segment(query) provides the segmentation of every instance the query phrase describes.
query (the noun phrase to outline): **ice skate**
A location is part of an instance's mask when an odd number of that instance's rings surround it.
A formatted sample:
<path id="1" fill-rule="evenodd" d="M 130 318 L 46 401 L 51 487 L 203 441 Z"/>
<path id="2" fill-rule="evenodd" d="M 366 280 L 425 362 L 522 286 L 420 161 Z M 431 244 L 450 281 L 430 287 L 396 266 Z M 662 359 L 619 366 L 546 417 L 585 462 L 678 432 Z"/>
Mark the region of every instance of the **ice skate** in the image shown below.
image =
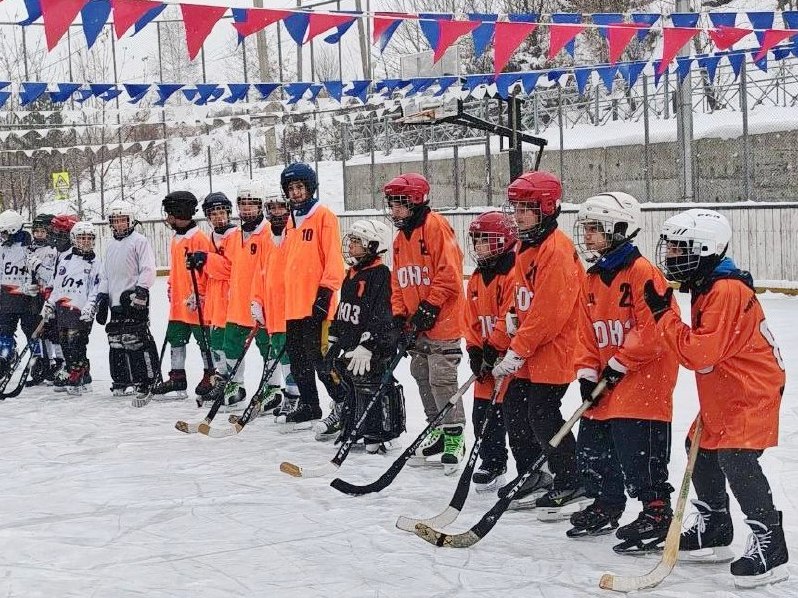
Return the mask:
<path id="1" fill-rule="evenodd" d="M 68 395 L 77 396 L 91 392 L 91 384 L 92 380 L 86 365 L 82 364 L 76 364 L 69 369 L 69 376 L 65 388 Z"/>
<path id="2" fill-rule="evenodd" d="M 739 588 L 751 588 L 780 582 L 789 579 L 789 572 L 787 568 L 788 556 L 788 551 L 784 535 L 781 512 L 778 512 L 778 522 L 770 525 L 757 521 L 745 519 L 745 523 L 751 527 L 752 533 L 749 537 L 744 553 L 740 558 L 731 563 L 730 571 L 734 578 L 735 586 Z"/>
<path id="3" fill-rule="evenodd" d="M 442 428 L 438 427 L 432 429 L 427 437 L 418 448 L 408 462 L 409 466 L 441 466 L 441 456 L 444 450 L 444 436 Z"/>
<path id="4" fill-rule="evenodd" d="M 657 552 L 662 549 L 673 515 L 670 505 L 662 500 L 655 500 L 646 504 L 636 520 L 618 529 L 615 536 L 623 541 L 612 548 L 615 552 L 621 554 L 628 554 Z"/>
<path id="5" fill-rule="evenodd" d="M 63 360 L 61 361 L 59 369 L 55 372 L 53 380 L 53 388 L 54 392 L 66 392 L 69 379 L 69 373 Z"/>
<path id="6" fill-rule="evenodd" d="M 306 403 L 300 401 L 293 410 L 286 414 L 284 423 L 280 431 L 282 433 L 288 433 L 312 429 L 315 421 L 321 419 L 321 410 L 319 406 L 312 406 Z"/>
<path id="7" fill-rule="evenodd" d="M 364 439 L 364 445 L 366 454 L 385 454 L 393 448 L 390 441 L 381 442 L 374 440 L 368 439 Z"/>
<path id="8" fill-rule="evenodd" d="M 479 469 L 473 474 L 472 479 L 475 489 L 479 493 L 489 493 L 497 491 L 505 482 L 506 466 L 496 466 L 490 467 L 483 462 Z"/>
<path id="9" fill-rule="evenodd" d="M 300 397 L 286 392 L 282 397 L 282 401 L 279 407 L 275 408 L 274 414 L 275 418 L 275 423 L 284 424 L 287 414 L 296 408 L 299 402 Z"/>
<path id="10" fill-rule="evenodd" d="M 282 388 L 279 386 L 275 386 L 269 385 L 262 391 L 254 396 L 258 401 L 259 405 L 258 410 L 258 416 L 270 414 L 282 404 L 283 398 Z"/>
<path id="11" fill-rule="evenodd" d="M 444 444 L 444 450 L 440 459 L 444 471 L 444 475 L 452 475 L 458 471 L 461 463 L 465 455 L 465 439 L 463 431 L 463 426 L 449 426 L 443 428 Z"/>
<path id="12" fill-rule="evenodd" d="M 513 510 L 519 510 L 536 509 L 538 499 L 551 489 L 551 485 L 553 480 L 551 475 L 542 470 L 538 470 L 531 473 L 517 492 L 509 506 L 508 509 Z M 497 493 L 499 498 L 505 498 L 521 477 L 519 475 L 510 482 L 499 488 Z"/>
<path id="13" fill-rule="evenodd" d="M 230 382 L 227 382 L 224 388 L 224 393 L 222 405 L 220 409 L 224 412 L 241 411 L 245 406 L 246 390 L 242 385 L 234 381 Z"/>
<path id="14" fill-rule="evenodd" d="M 215 371 L 211 369 L 205 369 L 203 377 L 196 387 L 195 390 L 195 395 L 202 397 L 209 394 L 215 388 L 218 377 Z"/>
<path id="15" fill-rule="evenodd" d="M 730 547 L 733 539 L 733 525 L 729 511 L 728 512 L 728 497 L 726 507 L 722 510 L 713 510 L 705 502 L 698 500 L 691 501 L 697 510 L 689 517 L 686 525 L 687 529 L 680 534 L 679 559 L 686 562 L 713 563 L 728 562 L 734 559 L 733 553 Z"/>
<path id="16" fill-rule="evenodd" d="M 187 384 L 185 370 L 171 370 L 167 380 L 154 385 L 150 389 L 151 398 L 154 400 L 181 400 L 187 398 Z"/>
<path id="17" fill-rule="evenodd" d="M 604 504 L 597 500 L 585 508 L 570 515 L 570 522 L 573 527 L 566 532 L 567 537 L 572 538 L 605 535 L 610 533 L 618 527 L 620 518 L 624 510 L 623 506 Z"/>
<path id="18" fill-rule="evenodd" d="M 121 385 L 114 384 L 111 388 L 112 396 L 117 397 L 130 397 L 136 395 L 137 391 L 135 386 L 131 384 L 132 385 L 119 384 Z"/>
<path id="19" fill-rule="evenodd" d="M 580 486 L 559 488 L 554 487 L 535 501 L 539 521 L 552 522 L 570 518 L 570 514 L 574 511 L 573 504 L 577 510 L 581 510 L 585 506 L 586 500 L 584 494 L 584 488 Z"/>
<path id="20" fill-rule="evenodd" d="M 315 439 L 318 441 L 325 442 L 336 439 L 340 435 L 342 427 L 341 416 L 344 404 L 332 402 L 330 411 L 327 417 L 323 419 L 314 425 Z"/>

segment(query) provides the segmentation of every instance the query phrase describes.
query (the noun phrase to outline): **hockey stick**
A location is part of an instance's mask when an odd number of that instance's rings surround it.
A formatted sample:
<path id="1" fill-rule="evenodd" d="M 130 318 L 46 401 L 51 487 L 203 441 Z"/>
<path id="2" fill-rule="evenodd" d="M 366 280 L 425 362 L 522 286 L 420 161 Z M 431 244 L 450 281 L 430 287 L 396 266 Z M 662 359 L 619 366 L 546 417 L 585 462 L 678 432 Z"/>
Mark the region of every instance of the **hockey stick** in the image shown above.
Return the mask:
<path id="1" fill-rule="evenodd" d="M 262 381 L 257 392 L 253 396 L 248 405 L 240 417 L 232 416 L 236 418 L 235 422 L 231 422 L 233 425 L 229 427 L 216 428 L 208 426 L 204 423 L 199 424 L 199 432 L 214 438 L 220 438 L 234 435 L 239 433 L 244 427 L 255 415 L 261 411 L 263 405 L 262 400 L 257 395 L 279 365 L 279 361 L 282 357 L 285 351 L 284 345 L 271 367 L 265 370 L 262 377 Z"/>
<path id="2" fill-rule="evenodd" d="M 207 435 L 209 425 L 213 420 L 224 401 L 224 398 L 227 385 L 233 379 L 244 360 L 247 352 L 259 330 L 257 323 L 250 331 L 245 339 L 242 354 L 236 361 L 233 367 L 226 376 L 225 388 L 221 390 L 215 398 L 209 411 L 203 421 L 197 424 L 191 424 L 181 420 L 176 422 L 175 427 L 177 430 L 185 433 L 195 433 L 200 432 Z"/>
<path id="3" fill-rule="evenodd" d="M 152 399 L 153 394 L 151 389 L 163 381 L 162 366 L 168 341 L 168 336 L 165 335 L 159 355 L 158 368 L 156 375 L 148 390 L 147 394 L 143 397 L 134 397 L 131 403 L 131 407 L 140 408 L 146 406 Z"/>
<path id="4" fill-rule="evenodd" d="M 606 380 L 601 380 L 593 391 L 591 400 L 585 400 L 580 406 L 549 442 L 547 450 L 542 453 L 529 469 L 520 476 L 505 497 L 499 499 L 489 511 L 473 526 L 467 531 L 456 534 L 448 534 L 436 530 L 422 523 L 418 524 L 414 532 L 420 537 L 428 542 L 437 546 L 463 548 L 473 546 L 489 533 L 507 509 L 515 496 L 530 476 L 541 468 L 548 458 L 548 454 L 559 445 L 562 440 L 571 430 L 586 410 L 592 406 L 594 400 L 603 392 L 607 385 Z"/>
<path id="5" fill-rule="evenodd" d="M 400 344 L 397 348 L 396 353 L 382 375 L 378 388 L 374 395 L 369 401 L 360 417 L 332 459 L 323 465 L 313 468 L 307 468 L 288 462 L 282 462 L 279 470 L 293 477 L 320 477 L 337 470 L 346 458 L 352 447 L 357 441 L 361 430 L 373 408 L 393 383 L 393 372 L 413 341 L 414 339 Z"/>
<path id="6" fill-rule="evenodd" d="M 678 498 L 675 512 L 668 530 L 661 559 L 654 569 L 644 575 L 633 577 L 623 577 L 608 573 L 602 575 L 599 584 L 600 588 L 621 592 L 628 592 L 655 587 L 665 579 L 672 571 L 678 559 L 679 548 L 683 518 L 691 484 L 693 470 L 697 459 L 699 445 L 703 424 L 699 414 L 691 440 L 689 455 Z"/>
<path id="7" fill-rule="evenodd" d="M 27 342 L 25 347 L 16 358 L 2 384 L 2 388 L 0 388 L 0 400 L 11 398 L 18 396 L 23 389 L 29 373 L 31 360 L 33 355 L 33 344 L 38 340 L 46 322 L 43 319 L 34 330 Z M 10 392 L 6 393 L 5 391 L 14 374 L 22 360 L 27 354 L 27 359 L 18 383 Z"/>
<path id="8" fill-rule="evenodd" d="M 191 267 L 189 270 L 192 282 L 194 294 L 196 301 L 198 320 L 201 332 L 202 341 L 200 348 L 206 363 L 206 367 L 212 367 L 213 362 L 210 348 L 210 344 L 208 335 L 208 331 L 206 327 L 202 309 L 202 301 L 199 292 L 198 284 L 195 269 Z"/>
<path id="9" fill-rule="evenodd" d="M 363 485 L 352 484 L 339 478 L 334 479 L 330 485 L 335 489 L 343 493 L 351 495 L 361 495 L 381 491 L 391 484 L 427 437 L 433 428 L 438 427 L 445 418 L 448 413 L 462 397 L 477 378 L 472 375 L 458 390 L 441 410 L 414 441 L 376 481 Z"/>
<path id="10" fill-rule="evenodd" d="M 483 420 L 471 450 L 467 464 L 462 472 L 451 500 L 445 510 L 436 516 L 426 519 L 418 519 L 401 516 L 397 519 L 396 528 L 415 533 L 416 525 L 422 523 L 432 528 L 439 528 L 449 525 L 455 521 L 461 512 L 469 493 L 471 482 L 471 477 L 475 468 L 476 462 L 483 439 L 493 414 L 504 378 L 501 378 L 495 381 L 487 413 Z"/>

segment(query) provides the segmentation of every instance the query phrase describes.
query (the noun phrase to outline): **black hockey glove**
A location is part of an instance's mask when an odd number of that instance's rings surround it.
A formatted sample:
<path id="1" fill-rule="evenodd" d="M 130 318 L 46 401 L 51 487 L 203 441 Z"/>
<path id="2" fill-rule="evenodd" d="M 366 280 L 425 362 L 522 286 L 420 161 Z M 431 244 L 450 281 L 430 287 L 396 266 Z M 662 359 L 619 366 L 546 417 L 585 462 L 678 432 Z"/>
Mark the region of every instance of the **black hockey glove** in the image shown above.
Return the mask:
<path id="1" fill-rule="evenodd" d="M 98 293 L 96 300 L 96 310 L 95 319 L 98 324 L 105 325 L 108 319 L 109 305 L 109 295 L 106 293 Z"/>
<path id="2" fill-rule="evenodd" d="M 398 336 L 397 341 L 398 345 L 405 347 L 405 351 L 414 346 L 417 335 L 417 331 L 409 325 L 407 320 L 404 316 L 398 315 L 393 315 L 393 323 L 394 327 L 398 332 Z"/>
<path id="3" fill-rule="evenodd" d="M 435 323 L 440 312 L 440 307 L 435 306 L 426 301 L 421 301 L 416 311 L 413 315 L 410 321 L 411 327 L 414 327 L 417 331 L 422 332 L 427 331 L 434 327 Z"/>
<path id="4" fill-rule="evenodd" d="M 593 400 L 592 394 L 597 386 L 597 382 L 592 381 L 584 378 L 579 378 L 579 383 L 580 387 L 581 397 L 583 401 L 589 401 L 594 404 L 598 403 L 600 396 Z"/>
<path id="5" fill-rule="evenodd" d="M 613 388 L 618 385 L 625 375 L 625 373 L 619 371 L 609 365 L 607 365 L 601 373 L 601 378 L 607 381 L 607 388 Z"/>
<path id="6" fill-rule="evenodd" d="M 492 370 L 499 360 L 500 354 L 498 350 L 488 343 L 486 341 L 483 345 L 483 357 L 486 369 Z"/>
<path id="7" fill-rule="evenodd" d="M 658 322 L 664 314 L 670 308 L 673 292 L 673 288 L 669 287 L 662 296 L 657 293 L 653 280 L 648 280 L 644 286 L 644 299 L 654 318 L 655 322 Z"/>
<path id="8" fill-rule="evenodd" d="M 469 363 L 472 373 L 477 379 L 482 379 L 484 367 L 483 350 L 481 347 L 471 346 L 466 348 L 469 358 Z"/>
<path id="9" fill-rule="evenodd" d="M 131 308 L 139 310 L 143 310 L 147 308 L 148 304 L 149 296 L 149 290 L 143 287 L 137 286 L 136 285 L 133 295 L 131 296 L 131 300 L 130 304 Z"/>
<path id="10" fill-rule="evenodd" d="M 207 252 L 199 251 L 194 252 L 186 254 L 186 258 L 185 260 L 187 270 L 199 270 L 206 264 L 207 260 Z"/>
<path id="11" fill-rule="evenodd" d="M 327 317 L 329 310 L 333 291 L 325 287 L 318 287 L 317 294 L 313 304 L 311 317 L 316 320 L 322 321 Z"/>

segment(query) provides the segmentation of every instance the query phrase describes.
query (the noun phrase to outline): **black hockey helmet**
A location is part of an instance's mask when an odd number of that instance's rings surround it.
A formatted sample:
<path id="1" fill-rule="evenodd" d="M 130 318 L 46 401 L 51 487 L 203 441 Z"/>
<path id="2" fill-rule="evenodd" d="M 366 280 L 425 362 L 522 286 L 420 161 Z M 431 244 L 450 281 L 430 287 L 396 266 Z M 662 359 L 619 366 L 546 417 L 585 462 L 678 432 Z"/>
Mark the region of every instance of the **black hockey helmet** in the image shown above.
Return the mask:
<path id="1" fill-rule="evenodd" d="M 214 192 L 207 195 L 204 200 L 202 206 L 203 212 L 207 218 L 211 210 L 221 207 L 227 210 L 228 216 L 232 213 L 232 202 L 223 192 Z"/>
<path id="2" fill-rule="evenodd" d="M 191 220 L 196 212 L 198 204 L 198 201 L 194 194 L 188 191 L 173 191 L 167 195 L 162 202 L 163 209 L 166 214 L 182 220 Z"/>

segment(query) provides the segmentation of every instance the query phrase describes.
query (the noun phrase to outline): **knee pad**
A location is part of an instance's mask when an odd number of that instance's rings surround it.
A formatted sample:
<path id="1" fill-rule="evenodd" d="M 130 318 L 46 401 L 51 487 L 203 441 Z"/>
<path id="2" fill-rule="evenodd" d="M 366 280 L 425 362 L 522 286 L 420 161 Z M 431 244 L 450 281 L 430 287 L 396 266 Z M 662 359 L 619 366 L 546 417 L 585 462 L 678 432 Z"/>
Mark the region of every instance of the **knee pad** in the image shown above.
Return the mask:
<path id="1" fill-rule="evenodd" d="M 123 335 L 119 333 L 108 333 L 108 339 L 110 348 L 114 349 L 123 350 L 125 349 L 125 347 L 123 339 Z"/>
<path id="2" fill-rule="evenodd" d="M 13 358 L 15 354 L 16 350 L 16 344 L 15 340 L 13 336 L 4 336 L 0 336 L 0 359 L 8 360 Z"/>
<path id="3" fill-rule="evenodd" d="M 139 351 L 143 349 L 145 343 L 145 339 L 139 334 L 133 333 L 126 333 L 121 335 L 122 342 L 126 350 L 131 351 Z"/>
<path id="4" fill-rule="evenodd" d="M 406 417 L 403 388 L 395 379 L 377 400 L 377 404 L 372 407 L 358 435 L 376 441 L 387 441 L 395 438 L 405 431 Z M 378 391 L 380 386 L 379 382 L 358 382 L 351 384 L 349 397 L 345 403 L 344 414 L 345 429 L 348 433 L 353 429 Z"/>

